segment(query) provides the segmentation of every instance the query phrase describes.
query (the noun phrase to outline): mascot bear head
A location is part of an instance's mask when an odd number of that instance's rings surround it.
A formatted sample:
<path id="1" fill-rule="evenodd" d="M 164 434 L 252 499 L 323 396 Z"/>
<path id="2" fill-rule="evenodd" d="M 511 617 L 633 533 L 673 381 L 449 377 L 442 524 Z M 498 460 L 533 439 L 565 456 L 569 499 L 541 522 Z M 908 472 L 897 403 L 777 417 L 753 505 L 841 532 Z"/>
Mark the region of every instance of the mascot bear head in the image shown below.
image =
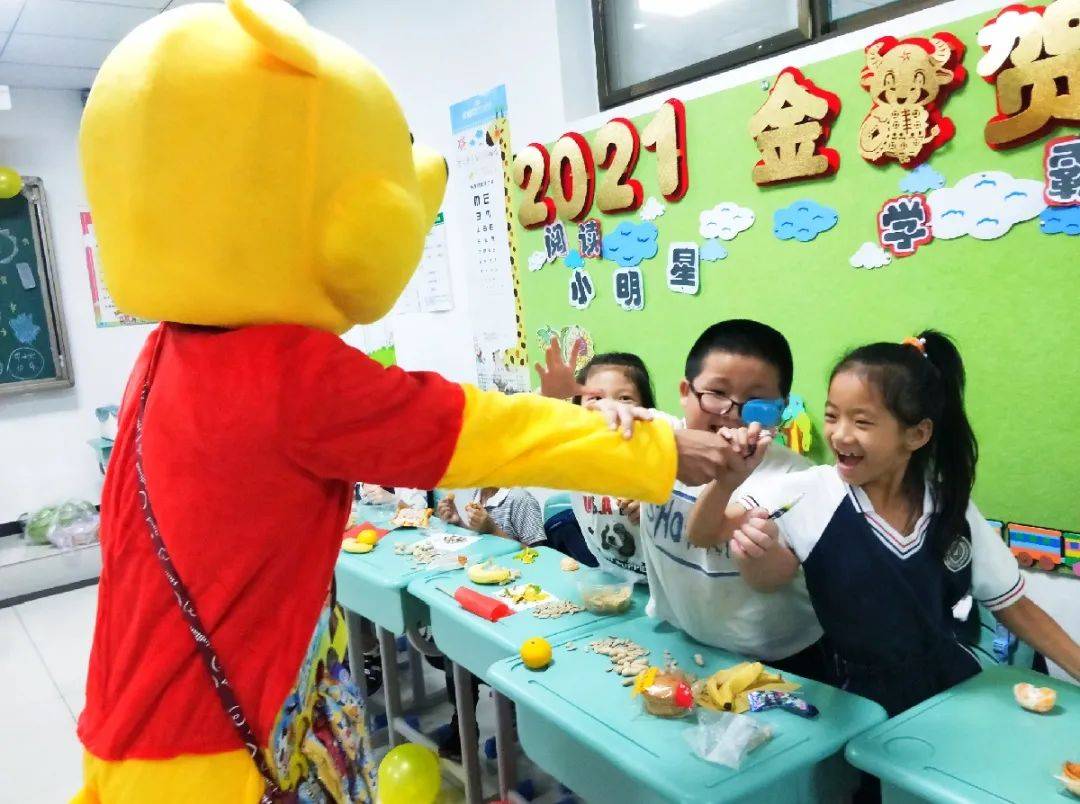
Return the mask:
<path id="1" fill-rule="evenodd" d="M 446 162 L 432 150 L 414 144 L 400 106 L 380 73 L 346 44 L 308 26 L 298 11 L 282 0 L 228 0 L 224 5 L 196 4 L 168 12 L 140 26 L 120 43 L 103 64 L 87 102 L 79 138 L 84 174 L 107 284 L 120 309 L 144 318 L 223 327 L 292 322 L 338 333 L 381 318 L 392 306 L 415 269 L 446 186 Z"/>

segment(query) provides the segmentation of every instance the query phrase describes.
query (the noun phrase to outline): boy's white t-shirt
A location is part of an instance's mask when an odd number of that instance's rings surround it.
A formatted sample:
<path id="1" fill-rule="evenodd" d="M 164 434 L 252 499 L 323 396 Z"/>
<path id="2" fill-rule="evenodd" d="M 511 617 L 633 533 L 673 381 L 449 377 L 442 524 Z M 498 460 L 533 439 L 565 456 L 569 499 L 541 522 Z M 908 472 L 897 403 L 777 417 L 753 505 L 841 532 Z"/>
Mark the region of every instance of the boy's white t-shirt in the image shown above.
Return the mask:
<path id="1" fill-rule="evenodd" d="M 754 590 L 743 580 L 727 546 L 704 548 L 690 545 L 687 535 L 687 524 L 691 510 L 705 486 L 689 487 L 677 481 L 670 500 L 663 505 L 643 505 L 641 525 L 650 592 L 647 614 L 668 621 L 702 643 L 766 661 L 785 659 L 815 643 L 823 634 L 813 610 L 801 570 L 792 582 L 776 592 L 764 593 Z M 809 460 L 780 445 L 772 444 L 750 479 L 757 485 L 812 466 Z M 737 501 L 742 495 L 742 485 L 731 497 Z M 672 426 L 685 427 L 677 419 Z"/>
<path id="2" fill-rule="evenodd" d="M 606 495 L 571 493 L 571 499 L 573 511 L 589 550 L 598 561 L 599 569 L 632 579 L 636 582 L 644 583 L 646 579 L 646 567 L 640 527 L 619 512 L 617 498 Z"/>

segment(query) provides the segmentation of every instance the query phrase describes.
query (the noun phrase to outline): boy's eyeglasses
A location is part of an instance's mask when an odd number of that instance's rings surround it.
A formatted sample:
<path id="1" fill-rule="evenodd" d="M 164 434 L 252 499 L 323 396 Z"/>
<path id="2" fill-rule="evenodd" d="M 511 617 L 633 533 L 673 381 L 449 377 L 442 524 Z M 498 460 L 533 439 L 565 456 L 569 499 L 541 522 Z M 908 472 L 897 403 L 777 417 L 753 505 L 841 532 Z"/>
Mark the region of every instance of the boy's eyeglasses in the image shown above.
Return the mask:
<path id="1" fill-rule="evenodd" d="M 723 393 L 711 390 L 699 391 L 689 384 L 689 390 L 695 396 L 701 409 L 707 413 L 720 416 L 725 415 L 734 409 L 744 424 L 748 425 L 756 421 L 764 427 L 774 427 L 780 424 L 786 404 L 783 398 L 770 399 L 752 398 L 740 403 Z"/>

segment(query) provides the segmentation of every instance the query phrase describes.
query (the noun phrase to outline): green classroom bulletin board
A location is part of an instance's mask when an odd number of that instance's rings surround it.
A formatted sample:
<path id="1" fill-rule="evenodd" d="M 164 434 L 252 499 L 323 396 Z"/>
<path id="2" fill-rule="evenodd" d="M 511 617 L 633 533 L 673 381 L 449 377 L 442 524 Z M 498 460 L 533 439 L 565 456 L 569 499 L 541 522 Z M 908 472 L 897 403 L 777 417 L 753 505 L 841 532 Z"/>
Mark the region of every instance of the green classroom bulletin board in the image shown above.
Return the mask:
<path id="1" fill-rule="evenodd" d="M 897 341 L 932 326 L 956 339 L 968 370 L 967 408 L 981 446 L 975 500 L 986 516 L 1080 532 L 1080 448 L 1077 444 L 1080 384 L 1080 238 L 1035 216 L 1015 224 L 995 240 L 966 235 L 932 241 L 882 267 L 877 218 L 885 201 L 915 190 L 928 193 L 937 188 L 973 189 L 980 173 L 1001 172 L 1026 189 L 1044 181 L 1044 147 L 1049 139 L 1078 134 L 1076 125 L 1062 125 L 1021 146 L 993 150 L 983 132 L 995 109 L 995 87 L 975 71 L 983 52 L 976 35 L 993 11 L 916 34 L 924 38 L 945 30 L 965 44 L 966 82 L 949 94 L 940 111 L 955 124 L 955 135 L 914 172 L 893 161 L 871 165 L 859 153 L 860 127 L 871 106 L 871 96 L 859 83 L 867 55 L 862 50 L 799 67 L 807 80 L 839 97 L 841 106 L 826 143 L 840 155 L 838 172 L 821 178 L 760 186 L 753 181 L 753 167 L 762 156 L 747 128 L 774 81 L 757 81 L 685 102 L 687 190 L 679 201 L 664 200 L 657 152 L 642 146 L 633 178 L 641 182 L 645 203 L 635 213 L 603 214 L 594 202 L 586 217 L 599 219 L 605 240 L 622 222 L 642 223 L 644 211 L 658 231 L 655 256 L 639 262 L 645 297 L 642 310 L 623 310 L 614 299 L 613 276 L 618 266 L 610 259 L 582 259 L 576 254 L 546 260 L 545 227 L 525 229 L 516 216 L 513 224 L 531 361 L 542 360 L 540 333 L 578 325 L 590 334 L 596 351 L 629 351 L 642 356 L 651 371 L 661 409 L 679 412 L 678 385 L 688 347 L 707 325 L 726 318 L 755 318 L 776 327 L 790 340 L 795 358 L 794 393 L 802 396 L 815 426 L 815 459 L 827 460 L 819 439 L 828 372 L 845 350 L 870 341 Z M 837 218 L 834 225 L 807 242 L 776 237 L 774 214 L 805 199 Z M 730 240 L 705 239 L 700 215 L 726 202 L 753 211 L 754 223 Z M 700 289 L 694 294 L 670 291 L 667 275 L 672 243 L 698 244 Z M 588 272 L 594 297 L 584 310 L 571 305 L 571 276 L 580 264 Z M 568 249 L 577 248 L 579 224 L 562 218 Z M 638 132 L 645 132 L 656 112 L 631 119 Z M 514 196 L 515 213 L 526 195 L 520 188 Z M 579 132 L 590 145 L 597 132 Z M 559 145 L 546 143 L 554 161 Z M 677 88 L 656 101 L 679 97 Z"/>

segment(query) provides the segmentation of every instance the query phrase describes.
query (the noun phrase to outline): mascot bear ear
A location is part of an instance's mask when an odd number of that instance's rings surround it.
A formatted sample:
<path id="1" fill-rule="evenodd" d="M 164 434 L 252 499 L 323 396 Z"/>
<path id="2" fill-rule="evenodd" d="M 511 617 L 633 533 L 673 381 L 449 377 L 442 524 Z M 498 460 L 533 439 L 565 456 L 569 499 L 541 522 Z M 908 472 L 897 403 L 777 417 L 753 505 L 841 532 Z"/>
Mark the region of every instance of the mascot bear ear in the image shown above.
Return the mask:
<path id="1" fill-rule="evenodd" d="M 309 26 L 299 11 L 283 0 L 226 0 L 227 8 L 244 31 L 269 51 L 273 56 L 300 71 L 313 75 L 318 74 L 318 62 Z"/>

